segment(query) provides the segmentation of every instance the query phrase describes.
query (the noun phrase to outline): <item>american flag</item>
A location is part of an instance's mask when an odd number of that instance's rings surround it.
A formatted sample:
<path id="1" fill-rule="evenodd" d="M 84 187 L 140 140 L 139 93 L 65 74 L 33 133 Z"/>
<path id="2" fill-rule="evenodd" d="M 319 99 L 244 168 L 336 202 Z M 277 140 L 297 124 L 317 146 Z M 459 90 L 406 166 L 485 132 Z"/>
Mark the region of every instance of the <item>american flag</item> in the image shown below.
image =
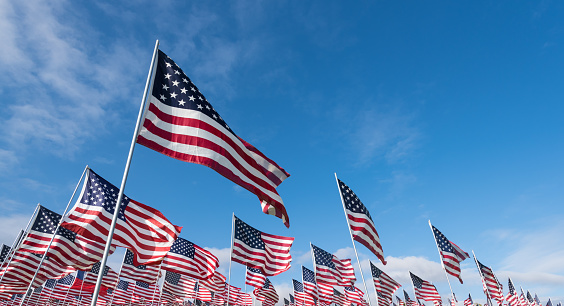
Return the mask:
<path id="1" fill-rule="evenodd" d="M 153 208 L 135 201 L 124 195 L 120 206 L 115 231 L 113 236 L 112 245 L 128 248 L 134 252 L 134 265 L 153 264 L 160 262 L 167 253 L 180 232 L 181 228 L 172 224 L 161 212 Z M 89 168 L 80 196 L 72 210 L 64 217 L 61 226 L 89 239 L 102 243 L 106 242 L 113 217 L 119 189 L 98 175 Z"/>
<path id="2" fill-rule="evenodd" d="M 289 269 L 292 258 L 290 254 L 290 249 L 294 240 L 294 237 L 285 237 L 264 233 L 250 226 L 238 218 L 234 216 L 234 235 L 231 259 L 235 262 L 251 267 L 259 269 L 266 276 L 275 276 Z"/>
<path id="3" fill-rule="evenodd" d="M 494 274 L 492 269 L 482 264 L 477 260 L 476 261 L 479 269 L 481 273 L 482 279 L 483 284 L 486 289 L 486 293 L 491 299 L 495 299 L 501 306 L 504 298 L 502 290 L 502 285 L 498 281 Z"/>
<path id="4" fill-rule="evenodd" d="M 317 285 L 315 280 L 315 276 L 314 272 L 310 270 L 303 266 L 302 267 L 302 278 L 304 290 L 305 293 L 310 295 L 317 300 L 318 296 L 318 292 Z"/>
<path id="5" fill-rule="evenodd" d="M 371 271 L 372 275 L 375 287 L 376 287 L 376 291 L 381 293 L 384 298 L 388 299 L 391 303 L 392 297 L 394 293 L 401 285 L 384 272 L 378 268 L 370 261 Z"/>
<path id="6" fill-rule="evenodd" d="M 140 300 L 143 301 L 143 300 L 147 303 L 152 301 L 154 299 L 157 286 L 157 284 L 155 283 L 151 284 L 144 282 L 140 281 L 136 281 L 135 283 L 134 296 Z"/>
<path id="7" fill-rule="evenodd" d="M 258 196 L 264 213 L 279 217 L 289 228 L 289 219 L 281 197 L 277 192 L 276 187 L 290 175 L 282 168 L 235 134 L 197 88 L 172 59 L 159 50 L 158 58 L 152 91 L 148 98 L 149 106 L 144 115 L 144 122 L 137 139 L 138 143 L 163 154 L 184 161 L 204 165 L 213 169 L 227 178 Z"/>
<path id="8" fill-rule="evenodd" d="M 208 289 L 213 292 L 217 293 L 222 292 L 225 287 L 226 277 L 217 271 L 208 279 L 199 281 L 200 286 L 204 287 Z"/>
<path id="9" fill-rule="evenodd" d="M 245 284 L 249 285 L 253 287 L 260 287 L 264 286 L 264 285 L 266 278 L 259 269 L 248 267 L 247 267 L 246 271 Z"/>
<path id="10" fill-rule="evenodd" d="M 410 274 L 414 288 L 415 288 L 416 299 L 421 299 L 427 301 L 433 302 L 437 301 L 439 303 L 441 302 L 441 298 L 435 286 L 429 282 L 422 279 L 410 272 Z"/>
<path id="11" fill-rule="evenodd" d="M 73 275 L 67 275 L 67 276 L 63 278 L 56 281 L 56 284 L 51 293 L 50 297 L 56 299 L 61 300 L 65 300 L 68 294 L 68 292 L 74 282 L 75 278 Z"/>
<path id="12" fill-rule="evenodd" d="M 335 305 L 343 306 L 347 304 L 346 296 L 340 292 L 335 289 L 333 289 L 333 303 L 337 304 Z"/>
<path id="13" fill-rule="evenodd" d="M 212 298 L 212 292 L 207 289 L 203 288 L 200 285 L 199 287 L 199 282 L 197 282 L 194 288 L 195 293 L 195 298 L 196 300 L 200 300 L 204 302 L 211 302 Z"/>
<path id="14" fill-rule="evenodd" d="M 134 254 L 127 248 L 120 272 L 121 277 L 127 278 L 132 280 L 139 281 L 151 284 L 157 282 L 160 271 L 160 266 L 149 266 L 143 265 L 135 266 L 133 263 Z"/>
<path id="15" fill-rule="evenodd" d="M 417 306 L 420 304 L 417 301 L 411 300 L 409 296 L 405 290 L 403 290 L 404 294 L 404 295 L 406 306 Z"/>
<path id="16" fill-rule="evenodd" d="M 275 303 L 279 301 L 279 297 L 274 287 L 267 277 L 264 284 L 262 287 L 257 287 L 253 292 L 253 293 L 257 298 L 258 299 L 259 297 L 263 297 L 267 299 L 273 300 Z"/>
<path id="17" fill-rule="evenodd" d="M 115 302 L 119 303 L 121 299 L 121 301 L 129 302 L 132 299 L 134 290 L 135 288 L 135 284 L 124 280 L 119 280 L 115 290 L 113 290 L 113 300 L 114 304 Z"/>
<path id="18" fill-rule="evenodd" d="M 174 243 L 162 263 L 162 269 L 164 269 L 198 279 L 203 280 L 210 278 L 219 266 L 219 261 L 217 257 L 210 252 L 200 247 L 185 239 L 178 237 Z"/>
<path id="19" fill-rule="evenodd" d="M 358 288 L 354 286 L 349 286 L 351 287 L 345 286 L 344 289 L 345 294 L 347 301 L 351 303 L 351 304 L 362 305 L 364 298 L 363 300 L 364 293 Z"/>
<path id="20" fill-rule="evenodd" d="M 534 300 L 536 304 L 536 305 L 541 306 L 542 306 L 541 302 L 536 293 L 535 294 Z"/>
<path id="21" fill-rule="evenodd" d="M 247 293 L 239 292 L 239 296 L 237 302 L 234 304 L 238 305 L 247 306 L 251 306 L 253 301 L 251 295 Z"/>
<path id="22" fill-rule="evenodd" d="M 431 225 L 433 233 L 440 251 L 441 258 L 442 258 L 443 267 L 447 273 L 452 275 L 458 278 L 461 284 L 463 283 L 461 276 L 460 262 L 461 262 L 470 257 L 468 253 L 467 253 L 461 249 L 455 244 L 450 241 L 435 227 Z"/>
<path id="23" fill-rule="evenodd" d="M 114 288 L 118 282 L 120 276 L 107 265 L 103 270 L 102 285 L 109 288 Z M 96 284 L 99 272 L 100 272 L 101 262 L 97 262 L 87 274 L 84 279 L 84 283 Z"/>
<path id="24" fill-rule="evenodd" d="M 229 304 L 237 304 L 240 299 L 240 295 L 242 294 L 241 289 L 242 288 L 235 287 L 226 283 L 225 286 L 224 290 L 222 293 L 224 299 L 228 301 Z"/>
<path id="25" fill-rule="evenodd" d="M 473 301 L 470 294 L 469 294 L 468 298 L 464 300 L 464 306 L 471 306 L 473 305 Z"/>
<path id="26" fill-rule="evenodd" d="M 378 305 L 380 306 L 380 305 L 384 306 L 387 305 L 389 306 L 394 303 L 393 302 L 392 299 L 385 296 L 381 293 L 382 292 L 377 291 Z"/>
<path id="27" fill-rule="evenodd" d="M 349 286 L 353 285 L 356 279 L 350 259 L 340 260 L 335 256 L 311 244 L 314 256 L 314 262 L 316 278 L 317 281 L 339 286 Z"/>
<path id="28" fill-rule="evenodd" d="M 386 264 L 379 236 L 375 228 L 374 223 L 368 210 L 353 191 L 344 183 L 341 180 L 337 179 L 340 191 L 344 204 L 352 236 L 357 241 L 365 246 L 379 258 L 384 265 Z"/>
<path id="29" fill-rule="evenodd" d="M 551 299 L 549 298 L 548 302 L 547 302 L 546 306 L 553 306 Z"/>
<path id="30" fill-rule="evenodd" d="M 212 297 L 212 301 L 210 303 L 213 305 L 219 305 L 223 306 L 225 304 L 225 300 L 221 295 L 216 293 Z"/>
<path id="31" fill-rule="evenodd" d="M 403 300 L 397 296 L 396 297 L 397 301 L 399 306 L 405 306 L 405 304 Z"/>
<path id="32" fill-rule="evenodd" d="M 317 286 L 319 294 L 319 301 L 327 304 L 331 303 L 334 291 L 333 285 L 325 283 L 321 281 L 317 281 Z"/>
<path id="33" fill-rule="evenodd" d="M 172 293 L 177 296 L 182 297 L 191 296 L 194 292 L 194 287 L 196 283 L 195 279 L 170 271 L 166 271 L 164 284 L 162 288 Z"/>
<path id="34" fill-rule="evenodd" d="M 520 305 L 523 306 L 529 306 L 529 304 L 525 295 L 525 292 L 524 294 L 522 287 L 521 289 L 521 293 L 519 297 Z"/>
<path id="35" fill-rule="evenodd" d="M 453 299 L 452 301 L 449 297 L 447 300 L 448 300 L 449 305 L 453 306 L 457 306 L 457 301 Z"/>
<path id="36" fill-rule="evenodd" d="M 10 254 L 11 247 L 3 244 L 0 253 L 0 263 L 4 263 L 4 262 L 8 256 L 9 252 Z"/>
<path id="37" fill-rule="evenodd" d="M 510 278 L 508 280 L 508 291 L 509 291 L 505 299 L 509 304 L 511 306 L 520 306 L 520 303 L 518 293 L 517 293 L 513 284 Z"/>
<path id="38" fill-rule="evenodd" d="M 315 301 L 313 297 L 309 295 L 304 292 L 304 288 L 302 283 L 298 281 L 293 279 L 293 290 L 295 298 L 296 304 L 297 306 L 306 305 L 315 305 Z"/>
<path id="39" fill-rule="evenodd" d="M 289 300 L 285 298 L 283 300 L 284 304 L 282 305 L 286 306 L 289 306 L 290 304 Z"/>
<path id="40" fill-rule="evenodd" d="M 17 250 L 14 254 L 10 263 L 10 265 L 5 267 L 0 270 L 0 274 L 4 274 L 2 280 L 2 284 L 13 285 L 23 284 L 27 286 L 33 277 L 39 265 L 42 256 L 38 254 Z M 76 271 L 74 268 L 62 265 L 47 256 L 44 260 L 40 269 L 36 276 L 32 287 L 37 287 L 46 280 L 50 278 L 54 279 L 58 279 Z"/>
<path id="41" fill-rule="evenodd" d="M 40 205 L 35 219 L 28 234 L 21 244 L 20 250 L 23 252 L 30 252 L 38 254 L 43 254 L 47 251 L 49 256 L 64 265 L 74 267 L 81 270 L 89 270 L 93 264 L 101 260 L 105 247 L 105 243 L 99 243 L 81 236 L 67 229 L 61 227 L 57 228 L 62 216 Z M 54 239 L 48 250 L 50 240 Z M 115 250 L 113 247 L 111 253 Z"/>

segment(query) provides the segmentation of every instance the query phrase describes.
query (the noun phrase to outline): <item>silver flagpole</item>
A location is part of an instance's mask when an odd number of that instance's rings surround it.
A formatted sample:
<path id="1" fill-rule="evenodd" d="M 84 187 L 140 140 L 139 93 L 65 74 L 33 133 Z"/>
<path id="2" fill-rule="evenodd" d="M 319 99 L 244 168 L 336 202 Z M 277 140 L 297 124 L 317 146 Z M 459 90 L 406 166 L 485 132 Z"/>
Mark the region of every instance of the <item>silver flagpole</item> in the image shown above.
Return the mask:
<path id="1" fill-rule="evenodd" d="M 127 248 L 126 251 L 124 255 L 124 257 L 122 261 L 122 265 L 120 266 L 120 270 L 118 274 L 118 283 L 119 285 L 120 277 L 122 269 L 125 259 L 125 258 L 127 254 Z M 110 305 L 112 304 L 114 296 L 114 294 L 112 294 L 112 297 L 110 299 Z M 103 273 L 103 269 L 101 267 L 99 273 L 99 274 Z M 114 291 L 117 287 L 117 283 L 116 286 L 114 289 Z"/>
<path id="2" fill-rule="evenodd" d="M 28 292 L 32 287 L 33 283 L 42 265 L 53 242 L 59 228 L 63 220 L 64 215 L 66 214 L 71 203 L 85 174 L 87 169 L 88 169 L 88 164 L 84 169 L 82 174 L 79 180 L 76 185 L 74 190 L 60 219 L 48 244 L 46 249 L 32 278 L 28 287 Z M 20 302 L 20 306 L 23 306 L 26 296 L 24 296 Z"/>
<path id="3" fill-rule="evenodd" d="M 228 281 L 227 288 L 227 304 L 225 305 L 229 306 L 230 290 L 230 286 L 231 269 L 232 257 L 234 240 L 234 236 L 235 218 L 234 213 L 233 211 L 232 225 L 231 244 L 230 256 L 229 263 Z"/>
<path id="4" fill-rule="evenodd" d="M 484 279 L 483 275 L 478 262 L 474 253 L 472 249 L 472 253 L 475 260 L 475 262 L 479 271 L 480 276 L 484 286 L 487 299 L 489 305 L 492 306 L 493 306 L 493 304 L 490 297 L 489 290 Z"/>
<path id="5" fill-rule="evenodd" d="M 159 41 L 156 40 L 154 51 L 149 71 L 141 104 L 138 115 L 137 121 L 132 140 L 126 164 L 115 207 L 111 225 L 109 231 L 104 253 L 101 263 L 101 267 L 105 267 L 111 246 L 111 244 L 119 212 L 120 205 L 122 200 L 125 186 L 137 137 L 138 135 L 142 117 L 148 93 L 155 70 L 154 67 L 156 64 L 156 59 L 158 52 Z M 91 306 L 96 306 L 97 301 L 101 285 L 102 277 L 102 273 L 99 273 L 92 299 Z"/>
<path id="6" fill-rule="evenodd" d="M 358 263 L 359 269 L 363 283 L 367 297 L 368 303 L 371 306 L 370 296 L 369 296 L 367 287 L 364 278 L 356 248 L 352 234 L 350 230 L 350 226 L 348 217 L 347 215 L 343 197 L 342 198 L 342 194 L 340 191 L 340 187 L 338 183 L 337 175 L 335 172 L 335 176 L 336 182 L 338 186 L 339 193 L 344 211 L 345 217 L 347 221 L 347 224 L 348 228 L 356 258 Z M 377 296 L 376 298 L 376 306 L 379 306 Z M 353 283 L 353 288 L 355 287 Z"/>
<path id="7" fill-rule="evenodd" d="M 448 277 L 448 276 L 445 265 L 444 264 L 444 260 L 440 249 L 438 245 L 436 237 L 430 219 L 429 221 L 429 225 L 432 231 L 435 242 L 440 256 L 441 262 L 441 266 L 442 266 L 445 273 L 445 276 L 449 285 L 450 291 L 451 291 L 451 295 L 454 301 L 456 301 L 456 299 L 453 292 L 450 281 Z"/>

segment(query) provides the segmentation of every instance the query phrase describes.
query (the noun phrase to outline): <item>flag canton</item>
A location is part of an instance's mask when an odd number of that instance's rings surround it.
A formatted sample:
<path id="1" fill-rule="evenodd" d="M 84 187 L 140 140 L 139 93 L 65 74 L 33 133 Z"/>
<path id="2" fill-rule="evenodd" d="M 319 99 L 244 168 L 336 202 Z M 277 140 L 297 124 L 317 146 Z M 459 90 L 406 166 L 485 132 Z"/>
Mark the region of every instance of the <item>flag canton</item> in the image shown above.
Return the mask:
<path id="1" fill-rule="evenodd" d="M 55 230 L 62 216 L 42 206 L 40 208 L 34 223 L 33 224 L 31 230 L 43 233 L 51 234 L 55 233 Z"/>
<path id="2" fill-rule="evenodd" d="M 250 226 L 235 216 L 235 239 L 240 241 L 252 248 L 256 249 L 260 249 L 265 250 L 265 245 L 261 236 L 262 232 Z"/>
<path id="3" fill-rule="evenodd" d="M 293 285 L 294 291 L 299 292 L 303 292 L 303 285 L 302 283 L 298 281 L 293 279 Z"/>
<path id="4" fill-rule="evenodd" d="M 2 249 L 0 252 L 0 262 L 4 262 L 7 256 L 11 249 L 12 248 L 6 245 L 4 245 L 3 244 Z"/>
<path id="5" fill-rule="evenodd" d="M 527 293 L 527 298 L 529 302 L 533 303 L 533 300 L 532 296 L 528 290 Z"/>
<path id="6" fill-rule="evenodd" d="M 345 204 L 346 209 L 354 213 L 358 213 L 366 215 L 371 221 L 372 219 L 367 209 L 356 195 L 346 184 L 339 180 L 338 179 L 340 191 Z"/>
<path id="7" fill-rule="evenodd" d="M 149 288 L 149 284 L 145 282 L 139 281 L 137 281 L 136 284 L 137 287 L 139 287 L 147 289 Z"/>
<path id="8" fill-rule="evenodd" d="M 260 269 L 249 267 L 247 265 L 247 270 L 251 272 L 259 274 L 263 274 Z"/>
<path id="9" fill-rule="evenodd" d="M 124 264 L 131 265 L 133 266 L 133 262 L 134 256 L 133 252 L 128 249 L 126 249 L 126 254 L 124 260 Z M 146 270 L 146 266 L 144 265 L 140 265 L 138 266 L 134 266 L 138 269 L 142 270 Z"/>
<path id="10" fill-rule="evenodd" d="M 409 296 L 405 290 L 403 291 L 404 293 L 404 297 L 406 301 L 406 302 L 411 301 L 410 297 Z"/>
<path id="11" fill-rule="evenodd" d="M 376 278 L 380 278 L 380 277 L 383 272 L 383 271 L 378 268 L 371 262 L 370 265 L 371 265 L 371 269 L 372 277 Z"/>
<path id="12" fill-rule="evenodd" d="M 508 288 L 509 292 L 511 295 L 515 295 L 515 288 L 511 280 L 512 279 L 509 279 L 508 284 Z"/>
<path id="13" fill-rule="evenodd" d="M 173 244 L 170 250 L 170 252 L 182 255 L 189 258 L 194 259 L 195 251 L 195 249 L 194 244 L 185 239 L 179 237 L 176 240 Z"/>
<path id="14" fill-rule="evenodd" d="M 290 300 L 290 301 L 293 305 L 295 303 L 295 299 L 293 295 L 291 294 L 289 294 Z"/>
<path id="15" fill-rule="evenodd" d="M 74 281 L 74 276 L 72 275 L 68 275 L 63 278 L 58 280 L 57 283 L 60 284 L 67 285 L 71 285 Z"/>
<path id="16" fill-rule="evenodd" d="M 449 241 L 436 227 L 432 226 L 436 241 L 440 249 L 445 252 L 454 253 L 453 247 Z"/>
<path id="17" fill-rule="evenodd" d="M 124 280 L 119 280 L 118 284 L 116 288 L 116 289 L 126 291 L 128 290 L 129 282 Z"/>
<path id="18" fill-rule="evenodd" d="M 95 263 L 92 267 L 90 272 L 94 274 L 98 274 L 100 270 L 101 264 L 101 262 L 96 262 L 98 263 Z"/>
<path id="19" fill-rule="evenodd" d="M 103 207 L 107 212 L 113 215 L 115 210 L 119 189 L 101 177 L 96 174 L 93 170 L 89 169 L 88 178 L 85 190 L 80 201 L 81 203 L 86 205 Z M 124 211 L 129 203 L 129 199 L 127 196 L 123 195 L 118 214 L 118 218 L 126 222 Z"/>
<path id="20" fill-rule="evenodd" d="M 536 293 L 535 295 L 535 299 L 534 297 L 535 302 L 539 305 L 541 304 L 540 300 L 537 295 Z"/>
<path id="21" fill-rule="evenodd" d="M 177 273 L 169 271 L 166 271 L 165 281 L 173 285 L 178 285 L 181 275 Z"/>
<path id="22" fill-rule="evenodd" d="M 303 281 L 306 282 L 316 284 L 315 278 L 315 274 L 310 270 L 305 267 L 302 266 L 302 271 L 303 273 L 302 278 L 303 276 Z"/>
<path id="23" fill-rule="evenodd" d="M 422 289 L 423 281 L 422 279 L 410 272 L 410 275 L 414 286 L 420 289 Z"/>
<path id="24" fill-rule="evenodd" d="M 284 305 L 289 305 L 289 303 L 290 303 L 288 299 L 284 298 Z"/>
<path id="25" fill-rule="evenodd" d="M 335 289 L 333 287 L 333 295 L 337 297 L 341 296 L 343 294 L 341 293 Z"/>
<path id="26" fill-rule="evenodd" d="M 265 280 L 264 284 L 262 288 L 265 289 L 266 289 L 270 288 L 271 284 L 268 278 L 265 278 Z"/>
<path id="27" fill-rule="evenodd" d="M 315 263 L 317 265 L 327 266 L 328 267 L 336 270 L 336 267 L 332 260 L 333 260 L 333 255 L 313 245 L 312 245 L 314 253 Z"/>
<path id="28" fill-rule="evenodd" d="M 174 61 L 163 52 L 159 50 L 158 62 L 154 82 L 152 95 L 166 105 L 182 109 L 187 109 L 200 112 L 211 118 L 226 129 L 233 133 L 225 122 L 190 79 Z"/>
<path id="29" fill-rule="evenodd" d="M 57 282 L 55 279 L 49 279 L 45 282 L 44 287 L 50 288 L 54 288 Z"/>

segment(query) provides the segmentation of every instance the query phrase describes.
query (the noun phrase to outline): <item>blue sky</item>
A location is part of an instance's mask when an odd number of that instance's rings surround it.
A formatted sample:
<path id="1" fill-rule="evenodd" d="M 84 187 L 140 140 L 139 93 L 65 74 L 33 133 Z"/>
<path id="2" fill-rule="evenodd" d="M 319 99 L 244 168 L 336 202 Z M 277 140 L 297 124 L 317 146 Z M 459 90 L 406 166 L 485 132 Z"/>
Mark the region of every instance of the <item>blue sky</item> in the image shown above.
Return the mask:
<path id="1" fill-rule="evenodd" d="M 564 73 L 564 6 L 563 2 L 463 1 L 400 2 L 364 1 L 345 3 L 335 1 L 235 2 L 189 1 L 0 1 L 0 102 L 2 106 L 0 144 L 0 242 L 11 244 L 19 228 L 26 224 L 37 202 L 62 213 L 86 164 L 115 185 L 120 183 L 155 41 L 160 39 L 160 48 L 181 66 L 234 131 L 292 174 L 278 189 L 289 212 L 291 227 L 287 230 L 278 219 L 261 213 L 257 198 L 206 167 L 179 162 L 140 146 L 136 146 L 125 194 L 143 203 L 159 208 L 175 224 L 184 226 L 181 236 L 214 252 L 221 260 L 220 270 L 227 275 L 232 212 L 252 226 L 269 233 L 296 237 L 292 252 L 294 258 L 293 269 L 271 279 L 280 294 L 287 297 L 292 278 L 300 279 L 300 264 L 312 269 L 309 242 L 356 263 L 333 173 L 352 188 L 372 213 L 389 264 L 382 268 L 413 295 L 408 270 L 435 284 L 445 300 L 450 293 L 427 220 L 467 252 L 474 250 L 479 260 L 492 268 L 506 288 L 508 276 L 519 286 L 538 294 L 542 302 L 563 300 L 564 270 L 564 194 L 563 89 Z M 451 279 L 453 290 L 461 301 L 470 292 L 477 302 L 485 301 L 475 263 L 467 259 L 462 265 L 464 286 Z M 368 260 L 378 260 L 365 247 L 356 244 L 367 277 Z M 234 263 L 231 284 L 243 287 L 244 268 Z M 123 252 L 118 251 L 109 261 L 117 270 Z M 374 295 L 370 279 L 369 294 Z"/>

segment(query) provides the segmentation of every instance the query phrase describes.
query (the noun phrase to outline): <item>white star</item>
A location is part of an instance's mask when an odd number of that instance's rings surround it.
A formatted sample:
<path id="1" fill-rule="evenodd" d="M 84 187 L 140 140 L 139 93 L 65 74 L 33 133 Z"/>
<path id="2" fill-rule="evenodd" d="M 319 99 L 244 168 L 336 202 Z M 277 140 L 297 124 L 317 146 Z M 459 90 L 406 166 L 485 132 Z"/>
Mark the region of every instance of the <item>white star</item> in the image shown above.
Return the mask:
<path id="1" fill-rule="evenodd" d="M 196 100 L 195 99 L 193 96 L 189 96 L 189 100 L 192 101 Z"/>
<path id="2" fill-rule="evenodd" d="M 168 90 L 170 88 L 165 84 L 163 84 L 163 88 L 164 90 Z"/>
<path id="3" fill-rule="evenodd" d="M 179 101 L 178 100 L 179 105 L 184 106 L 185 105 L 185 101 L 183 99 Z"/>
<path id="4" fill-rule="evenodd" d="M 170 79 L 171 75 L 167 73 L 165 76 L 166 79 Z"/>
<path id="5" fill-rule="evenodd" d="M 173 80 L 173 86 L 177 86 L 178 87 L 179 82 L 175 80 L 174 82 Z"/>
<path id="6" fill-rule="evenodd" d="M 164 100 L 167 98 L 165 96 L 161 94 L 160 96 L 160 100 Z"/>
<path id="7" fill-rule="evenodd" d="M 171 93 L 171 98 L 176 98 L 177 94 L 178 93 L 173 93 L 175 92 Z"/>
<path id="8" fill-rule="evenodd" d="M 181 73 L 177 70 L 174 70 L 174 73 L 178 75 Z"/>
<path id="9" fill-rule="evenodd" d="M 191 87 L 191 90 L 195 92 L 196 91 L 194 87 Z"/>
<path id="10" fill-rule="evenodd" d="M 202 105 L 199 104 L 197 105 L 198 109 L 203 109 Z"/>
<path id="11" fill-rule="evenodd" d="M 210 106 L 208 105 L 206 105 L 206 107 L 209 111 L 210 110 Z"/>
<path id="12" fill-rule="evenodd" d="M 182 94 L 186 94 L 187 93 L 187 89 L 186 88 L 182 88 L 181 91 Z"/>
<path id="13" fill-rule="evenodd" d="M 188 83 L 188 80 L 185 78 L 183 78 L 183 81 L 184 83 Z"/>
<path id="14" fill-rule="evenodd" d="M 172 65 L 170 63 L 166 62 L 165 61 L 166 67 L 171 67 Z"/>

